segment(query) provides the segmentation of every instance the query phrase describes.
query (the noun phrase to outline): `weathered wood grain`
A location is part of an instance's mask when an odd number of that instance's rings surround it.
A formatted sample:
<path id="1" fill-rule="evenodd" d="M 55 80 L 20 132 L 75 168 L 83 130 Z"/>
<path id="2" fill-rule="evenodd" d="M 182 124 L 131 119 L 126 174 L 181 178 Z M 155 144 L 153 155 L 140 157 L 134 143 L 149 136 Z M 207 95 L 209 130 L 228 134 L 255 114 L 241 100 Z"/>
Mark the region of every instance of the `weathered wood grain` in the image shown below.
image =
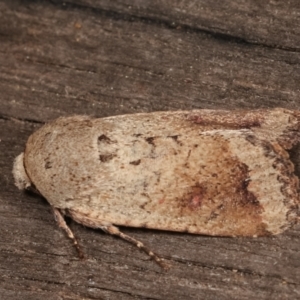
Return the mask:
<path id="1" fill-rule="evenodd" d="M 145 20 L 170 27 L 176 28 L 180 27 L 186 29 L 210 34 L 218 39 L 231 40 L 240 43 L 258 44 L 268 47 L 276 47 L 282 49 L 299 51 L 300 28 L 295 25 L 299 22 L 300 8 L 299 1 L 295 0 L 291 1 L 246 1 L 242 0 L 238 1 L 227 0 L 207 1 L 203 0 L 167 1 L 140 0 L 118 1 L 101 0 L 96 2 L 92 0 L 74 0 L 70 6 L 81 8 L 89 7 L 93 9 L 123 18 Z"/>
<path id="2" fill-rule="evenodd" d="M 79 113 L 101 116 L 150 111 L 201 108 L 253 108 L 279 106 L 299 110 L 299 29 L 296 25 L 299 17 L 299 2 L 256 1 L 70 1 L 65 3 L 57 1 L 1 1 L 0 6 L 0 234 L 0 299 L 227 299 L 296 299 L 300 297 L 300 250 L 300 225 L 274 238 L 214 238 L 175 233 L 123 228 L 123 231 L 143 241 L 172 264 L 170 271 L 164 272 L 133 246 L 96 230 L 85 228 L 69 220 L 70 225 L 81 243 L 87 259 L 80 262 L 72 245 L 65 235 L 56 225 L 47 202 L 36 196 L 19 192 L 14 186 L 11 171 L 13 158 L 21 152 L 29 135 L 46 121 L 62 115 Z M 292 157 L 297 161 L 298 153 L 296 148 Z"/>

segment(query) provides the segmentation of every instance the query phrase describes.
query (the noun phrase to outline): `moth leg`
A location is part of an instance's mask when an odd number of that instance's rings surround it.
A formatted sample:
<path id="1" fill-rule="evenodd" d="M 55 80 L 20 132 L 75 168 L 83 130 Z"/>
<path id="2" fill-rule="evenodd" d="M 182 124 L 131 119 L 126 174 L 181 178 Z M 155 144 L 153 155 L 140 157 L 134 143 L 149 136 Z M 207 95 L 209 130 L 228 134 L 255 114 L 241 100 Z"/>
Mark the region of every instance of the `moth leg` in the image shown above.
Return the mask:
<path id="1" fill-rule="evenodd" d="M 97 229 L 101 229 L 105 232 L 119 237 L 133 244 L 150 256 L 159 266 L 166 270 L 170 267 L 158 256 L 144 245 L 143 243 L 138 240 L 134 239 L 134 238 L 123 233 L 117 227 L 94 216 L 84 214 L 80 212 L 72 210 L 73 209 L 68 209 L 66 212 L 72 219 L 81 224 L 85 226 Z"/>
<path id="2" fill-rule="evenodd" d="M 70 239 L 72 240 L 75 247 L 78 253 L 80 259 L 84 258 L 84 255 L 78 243 L 76 238 L 73 233 L 69 227 L 66 223 L 64 219 L 63 215 L 60 210 L 56 208 L 51 206 L 54 216 L 55 219 L 59 227 L 63 229 L 67 234 Z"/>
<path id="3" fill-rule="evenodd" d="M 101 226 L 100 228 L 105 232 L 119 237 L 133 244 L 143 251 L 148 255 L 161 267 L 166 270 L 169 269 L 169 265 L 168 265 L 158 256 L 148 248 L 140 241 L 130 236 L 125 234 L 119 230 L 117 226 L 111 225 L 107 225 L 109 226 Z"/>

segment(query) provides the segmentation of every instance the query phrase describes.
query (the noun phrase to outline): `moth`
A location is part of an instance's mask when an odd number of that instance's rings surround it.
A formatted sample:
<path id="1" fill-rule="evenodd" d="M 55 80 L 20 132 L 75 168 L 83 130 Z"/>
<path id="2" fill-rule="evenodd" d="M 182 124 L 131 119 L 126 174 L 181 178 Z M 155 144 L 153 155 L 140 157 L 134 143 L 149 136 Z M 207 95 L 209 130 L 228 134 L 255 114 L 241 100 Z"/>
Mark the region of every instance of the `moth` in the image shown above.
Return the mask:
<path id="1" fill-rule="evenodd" d="M 294 172 L 294 166 L 289 157 L 288 151 L 300 141 L 300 112 L 277 108 L 273 109 L 227 111 L 223 110 L 203 110 L 143 113 L 102 118 L 93 118 L 86 116 L 62 117 L 43 126 L 29 137 L 24 152 L 17 156 L 14 162 L 13 171 L 16 186 L 20 189 L 33 188 L 47 200 L 53 209 L 58 224 L 65 230 L 80 252 L 76 239 L 64 220 L 64 216 L 68 216 L 79 223 L 92 228 L 99 228 L 106 232 L 120 237 L 136 245 L 148 254 L 161 266 L 165 267 L 163 260 L 139 241 L 121 232 L 117 226 L 139 227 L 214 236 L 263 236 L 280 234 L 299 220 L 299 204 L 298 179 Z"/>

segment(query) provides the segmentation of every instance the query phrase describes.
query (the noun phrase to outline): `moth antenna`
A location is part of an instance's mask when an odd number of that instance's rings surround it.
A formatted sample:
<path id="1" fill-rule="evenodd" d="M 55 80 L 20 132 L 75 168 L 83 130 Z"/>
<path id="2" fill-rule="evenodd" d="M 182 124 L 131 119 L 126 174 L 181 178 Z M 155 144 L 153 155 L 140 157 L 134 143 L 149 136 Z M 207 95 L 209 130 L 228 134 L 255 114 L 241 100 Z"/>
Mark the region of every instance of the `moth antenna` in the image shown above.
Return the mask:
<path id="1" fill-rule="evenodd" d="M 108 233 L 119 237 L 138 247 L 140 249 L 153 259 L 159 266 L 165 270 L 167 270 L 171 267 L 165 262 L 164 262 L 162 258 L 161 258 L 148 248 L 140 241 L 126 234 L 125 234 L 118 229 L 118 227 L 111 225 L 107 226 L 102 226 L 100 227 L 103 231 Z"/>
<path id="2" fill-rule="evenodd" d="M 71 240 L 73 241 L 73 245 L 74 245 L 78 253 L 79 258 L 83 260 L 84 256 L 83 252 L 80 247 L 76 238 L 72 231 L 66 223 L 64 218 L 63 215 L 60 210 L 56 208 L 51 206 L 54 216 L 55 219 L 59 227 L 63 229 Z"/>

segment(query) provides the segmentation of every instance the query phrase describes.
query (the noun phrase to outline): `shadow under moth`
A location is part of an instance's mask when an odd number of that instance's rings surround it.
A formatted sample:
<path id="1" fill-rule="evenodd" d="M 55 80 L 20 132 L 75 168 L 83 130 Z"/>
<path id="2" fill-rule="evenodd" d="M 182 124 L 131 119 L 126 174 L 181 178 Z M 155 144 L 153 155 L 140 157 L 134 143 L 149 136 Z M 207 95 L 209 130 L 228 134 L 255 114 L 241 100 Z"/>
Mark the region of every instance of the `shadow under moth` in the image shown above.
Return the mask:
<path id="1" fill-rule="evenodd" d="M 67 233 L 81 253 L 75 237 L 65 222 L 63 216 L 67 215 L 77 222 L 86 226 L 101 229 L 108 233 L 119 236 L 139 247 L 164 268 L 167 264 L 141 242 L 121 232 L 117 226 L 139 227 L 214 236 L 262 236 L 279 234 L 297 222 L 299 217 L 299 204 L 298 179 L 294 173 L 294 166 L 287 151 L 300 142 L 300 112 L 278 108 L 272 109 L 227 111 L 223 110 L 203 110 L 145 113 L 99 118 L 92 118 L 85 116 L 61 117 L 43 126 L 29 137 L 24 151 L 15 160 L 13 170 L 16 185 L 20 190 L 32 187 L 46 199 L 52 207 L 58 223 Z"/>

